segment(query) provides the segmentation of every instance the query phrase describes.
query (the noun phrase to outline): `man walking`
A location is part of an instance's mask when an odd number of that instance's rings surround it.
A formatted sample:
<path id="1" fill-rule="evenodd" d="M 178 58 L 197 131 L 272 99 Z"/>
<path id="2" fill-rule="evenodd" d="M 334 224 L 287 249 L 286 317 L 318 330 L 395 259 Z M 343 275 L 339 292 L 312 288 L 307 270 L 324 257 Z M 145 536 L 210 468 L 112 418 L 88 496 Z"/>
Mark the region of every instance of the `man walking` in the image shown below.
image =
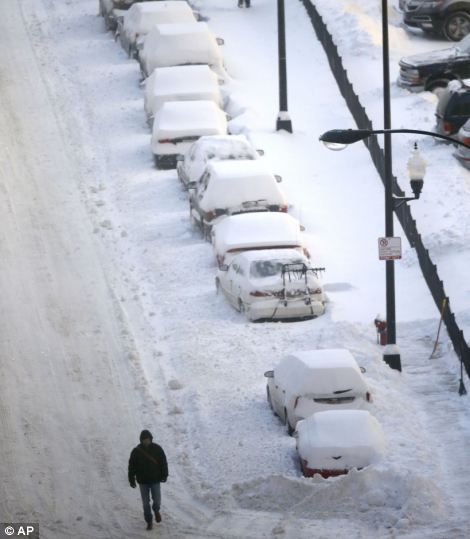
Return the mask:
<path id="1" fill-rule="evenodd" d="M 143 507 L 145 521 L 147 522 L 147 530 L 151 530 L 153 518 L 150 503 L 150 494 L 153 501 L 152 508 L 155 514 L 155 519 L 157 523 L 161 522 L 160 506 L 161 502 L 161 496 L 160 483 L 166 482 L 168 475 L 167 459 L 163 450 L 158 444 L 154 443 L 152 434 L 147 430 L 143 430 L 140 435 L 140 444 L 133 449 L 130 456 L 128 470 L 128 477 L 131 488 L 136 488 L 136 479 L 139 484 Z"/>

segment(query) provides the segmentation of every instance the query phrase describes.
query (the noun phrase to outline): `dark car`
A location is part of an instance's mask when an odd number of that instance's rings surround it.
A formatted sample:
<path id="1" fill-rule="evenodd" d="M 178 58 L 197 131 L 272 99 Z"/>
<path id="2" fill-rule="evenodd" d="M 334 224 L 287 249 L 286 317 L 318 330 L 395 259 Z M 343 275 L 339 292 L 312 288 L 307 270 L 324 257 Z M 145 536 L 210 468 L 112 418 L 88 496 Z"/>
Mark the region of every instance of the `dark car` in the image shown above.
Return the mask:
<path id="1" fill-rule="evenodd" d="M 440 134 L 450 136 L 456 135 L 459 130 L 470 117 L 470 86 L 467 86 L 463 81 L 455 80 L 450 82 L 446 89 L 440 95 L 436 111 L 436 122 L 435 131 Z"/>
<path id="2" fill-rule="evenodd" d="M 440 50 L 432 51 L 402 58 L 399 63 L 400 67 L 400 74 L 397 82 L 399 86 L 415 91 L 427 90 L 431 91 L 438 87 L 446 87 L 449 81 L 459 78 L 470 78 L 470 35 L 469 35 L 453 47 Z"/>
<path id="3" fill-rule="evenodd" d="M 470 33 L 470 0 L 400 0 L 400 6 L 404 12 L 403 18 L 404 22 L 407 26 L 416 27 L 433 34 L 440 35 L 451 41 L 459 41 Z"/>

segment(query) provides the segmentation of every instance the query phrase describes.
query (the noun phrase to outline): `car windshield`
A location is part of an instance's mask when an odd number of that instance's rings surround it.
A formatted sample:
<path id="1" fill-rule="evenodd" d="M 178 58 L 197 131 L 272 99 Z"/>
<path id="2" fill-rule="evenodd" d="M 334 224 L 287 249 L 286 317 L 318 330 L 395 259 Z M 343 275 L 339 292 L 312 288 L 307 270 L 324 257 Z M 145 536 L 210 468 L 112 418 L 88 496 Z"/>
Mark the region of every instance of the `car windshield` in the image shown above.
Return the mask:
<path id="1" fill-rule="evenodd" d="M 457 53 L 461 53 L 468 54 L 470 53 L 470 34 L 469 34 L 458 43 L 455 47 L 457 51 Z"/>
<path id="2" fill-rule="evenodd" d="M 299 264 L 303 265 L 304 261 L 301 259 L 291 260 L 287 260 L 260 260 L 252 262 L 250 269 L 250 273 L 251 277 L 258 278 L 262 278 L 271 277 L 276 275 L 280 275 L 283 267 L 287 264 Z"/>

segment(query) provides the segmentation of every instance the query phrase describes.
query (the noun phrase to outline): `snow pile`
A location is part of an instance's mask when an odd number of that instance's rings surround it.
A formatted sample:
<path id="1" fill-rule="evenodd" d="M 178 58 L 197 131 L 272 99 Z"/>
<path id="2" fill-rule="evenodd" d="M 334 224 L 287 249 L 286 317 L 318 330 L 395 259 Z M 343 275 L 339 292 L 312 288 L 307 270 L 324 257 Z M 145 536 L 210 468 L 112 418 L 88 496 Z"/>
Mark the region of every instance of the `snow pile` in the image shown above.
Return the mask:
<path id="1" fill-rule="evenodd" d="M 311 469 L 320 470 L 342 470 L 354 468 L 362 468 L 378 462 L 384 454 L 386 445 L 382 428 L 377 419 L 366 410 L 331 410 L 318 412 L 307 418 L 298 422 L 296 428 L 297 446 L 300 458 L 307 461 L 306 466 Z"/>
<path id="2" fill-rule="evenodd" d="M 200 201 L 201 210 L 208 212 L 216 209 L 237 208 L 249 202 L 258 202 L 258 206 L 265 207 L 272 205 L 287 207 L 287 202 L 275 178 L 268 170 L 265 163 L 260 160 L 225 160 L 221 161 L 211 161 L 207 167 L 208 183 Z M 257 209 L 255 204 L 252 209 Z"/>
<path id="3" fill-rule="evenodd" d="M 157 68 L 153 72 L 145 81 L 144 98 L 144 107 L 146 112 L 149 117 L 153 117 L 162 104 L 167 101 L 210 100 L 214 101 L 219 107 L 222 107 L 222 98 L 217 76 L 207 65 L 192 65 L 190 66 L 178 66 Z"/>
<path id="4" fill-rule="evenodd" d="M 160 24 L 153 27 L 146 36 L 142 49 L 139 54 L 144 71 L 149 75 L 156 67 L 166 67 L 187 64 L 207 64 L 214 68 L 218 74 L 222 73 L 223 60 L 216 39 L 205 22 L 197 22 L 182 24 Z"/>

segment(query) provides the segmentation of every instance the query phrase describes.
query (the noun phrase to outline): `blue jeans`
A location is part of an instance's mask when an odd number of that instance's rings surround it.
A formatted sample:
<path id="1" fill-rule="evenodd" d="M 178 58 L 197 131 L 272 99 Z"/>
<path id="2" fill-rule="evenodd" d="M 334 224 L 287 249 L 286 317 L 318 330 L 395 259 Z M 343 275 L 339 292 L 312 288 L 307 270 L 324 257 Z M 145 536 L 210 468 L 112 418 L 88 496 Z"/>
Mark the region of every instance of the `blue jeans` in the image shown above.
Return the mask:
<path id="1" fill-rule="evenodd" d="M 158 512 L 160 509 L 161 498 L 161 494 L 160 483 L 155 483 L 151 484 L 139 484 L 142 499 L 144 515 L 146 522 L 152 522 L 153 519 L 150 504 L 150 492 L 153 500 L 152 508 L 154 512 Z"/>

